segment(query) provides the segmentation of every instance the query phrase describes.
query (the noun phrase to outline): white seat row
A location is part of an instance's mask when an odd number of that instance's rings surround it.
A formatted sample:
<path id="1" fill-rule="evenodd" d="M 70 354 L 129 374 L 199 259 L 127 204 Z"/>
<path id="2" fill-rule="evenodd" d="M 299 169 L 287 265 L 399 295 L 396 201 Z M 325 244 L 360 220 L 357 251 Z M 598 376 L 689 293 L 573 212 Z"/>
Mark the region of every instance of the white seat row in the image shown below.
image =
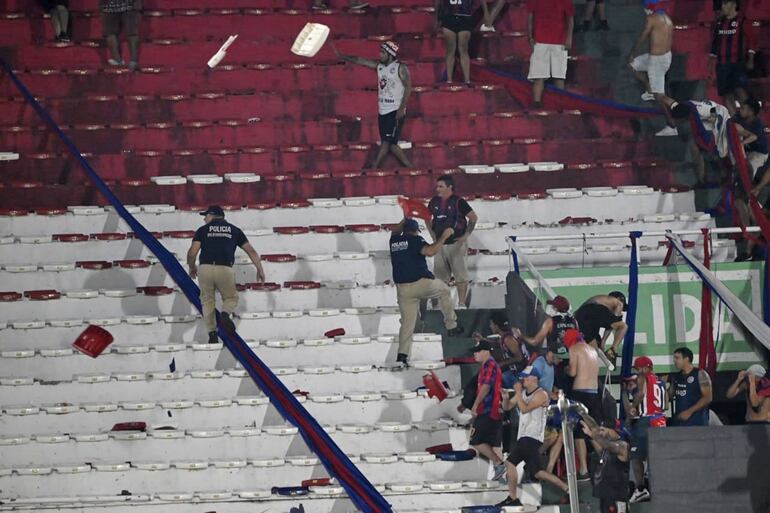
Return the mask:
<path id="1" fill-rule="evenodd" d="M 62 319 L 59 313 L 47 321 L 0 321 L 0 348 L 11 349 L 22 347 L 37 349 L 69 348 L 86 324 L 100 324 L 115 337 L 112 347 L 138 345 L 193 344 L 208 340 L 204 324 L 194 316 L 160 316 L 157 321 L 149 324 L 130 324 L 120 316 L 99 318 L 78 316 L 70 319 L 67 327 L 54 319 Z M 242 312 L 238 325 L 238 332 L 245 340 L 283 340 L 291 338 L 305 340 L 323 337 L 327 331 L 342 328 L 348 335 L 397 333 L 399 329 L 399 314 L 394 307 L 374 308 L 322 309 L 329 315 L 316 317 L 303 310 L 276 312 Z"/>
<path id="2" fill-rule="evenodd" d="M 23 397 L 25 401 L 39 404 L 64 402 L 119 401 L 135 405 L 135 410 L 153 406 L 160 400 L 188 397 L 224 398 L 260 394 L 259 390 L 244 369 L 233 369 L 226 371 L 214 369 L 203 369 L 180 373 L 172 373 L 167 370 L 154 372 L 149 377 L 145 371 L 115 374 L 96 374 L 73 376 L 73 381 L 47 382 L 30 377 L 0 378 L 0 404 L 12 404 Z M 306 369 L 301 374 L 296 367 L 272 368 L 289 390 L 307 390 L 317 394 L 349 394 L 351 399 L 364 401 L 379 398 L 379 392 L 368 399 L 368 390 L 413 390 L 422 386 L 422 380 L 425 370 L 411 369 L 394 371 L 381 369 L 375 371 L 369 364 L 343 371 L 320 366 L 316 369 Z M 435 371 L 441 379 L 447 381 L 452 389 L 460 390 L 460 373 L 457 367 L 440 368 Z"/>
<path id="3" fill-rule="evenodd" d="M 183 316 L 193 313 L 192 306 L 179 292 L 155 297 L 140 296 L 118 297 L 97 296 L 98 300 L 88 300 L 65 297 L 43 301 L 25 300 L 6 302 L 0 310 L 0 320 L 22 329 L 44 327 L 47 319 L 76 319 L 88 318 L 106 325 L 117 324 L 123 321 L 135 324 L 154 324 L 162 315 Z M 397 302 L 395 286 L 391 283 L 350 288 L 283 289 L 271 292 L 246 290 L 240 294 L 237 314 L 254 312 L 260 315 L 267 310 L 275 316 L 301 316 L 304 310 L 364 308 L 374 305 L 396 307 Z M 475 308 L 493 308 L 503 304 L 504 288 L 499 286 L 505 282 L 501 279 L 471 284 Z M 285 315 L 281 312 L 292 312 Z M 105 321 L 98 321 L 100 317 Z"/>
<path id="4" fill-rule="evenodd" d="M 227 459 L 231 460 L 275 458 L 309 454 L 311 450 L 298 438 L 296 428 L 284 425 L 268 426 L 221 427 L 217 426 L 141 431 L 102 431 L 24 435 L 4 435 L 0 438 L 3 454 L 3 466 L 12 467 L 32 463 L 55 467 L 57 463 L 79 461 L 97 461 L 108 455 L 112 458 L 126 458 L 135 461 L 173 460 L 191 454 L 217 460 Z M 416 453 L 435 445 L 449 443 L 457 450 L 467 448 L 468 434 L 465 429 L 456 428 L 442 421 L 429 423 L 381 422 L 374 424 L 358 424 L 322 425 L 342 451 L 354 453 L 364 448 L 370 452 L 385 452 L 408 453 L 416 458 Z M 422 460 L 434 459 L 426 456 Z"/>
<path id="5" fill-rule="evenodd" d="M 167 369 L 173 358 L 176 369 L 225 369 L 235 367 L 235 358 L 220 344 L 197 343 L 187 344 L 183 342 L 156 344 L 147 341 L 147 345 L 112 344 L 97 358 L 88 357 L 70 347 L 50 347 L 37 349 L 33 347 L 0 347 L 0 376 L 21 376 L 34 375 L 46 380 L 66 380 L 77 374 L 132 372 L 138 369 Z M 333 362 L 337 367 L 370 362 L 381 363 L 395 361 L 397 349 L 396 335 L 381 335 L 372 337 L 350 335 L 337 340 L 326 338 L 302 340 L 288 338 L 281 340 L 247 341 L 258 357 L 271 366 L 296 366 L 300 368 L 318 366 L 320 362 Z M 415 362 L 442 360 L 441 335 L 417 334 L 417 340 L 412 344 L 411 360 Z"/>
<path id="6" fill-rule="evenodd" d="M 666 229 L 698 229 L 714 226 L 713 220 L 706 214 L 689 212 L 681 214 L 654 214 L 606 221 L 598 212 L 584 218 L 574 213 L 563 216 L 564 223 L 546 223 L 529 221 L 525 224 L 513 225 L 494 221 L 479 222 L 468 241 L 470 247 L 496 251 L 506 250 L 505 237 L 515 234 L 520 236 L 537 235 L 565 235 L 586 232 L 616 232 L 660 230 L 663 222 Z M 13 272 L 35 271 L 38 267 L 49 272 L 60 272 L 76 261 L 83 260 L 87 250 L 90 260 L 105 260 L 109 261 L 144 258 L 153 261 L 152 254 L 137 239 L 107 240 L 89 240 L 81 242 L 67 242 L 52 239 L 51 235 L 0 237 L 0 263 Z M 361 233 L 330 233 L 277 234 L 270 230 L 255 230 L 245 230 L 250 241 L 258 251 L 268 254 L 289 254 L 298 256 L 307 265 L 313 265 L 317 272 L 330 271 L 335 265 L 346 265 L 353 260 L 388 259 L 387 244 L 390 232 L 385 231 Z M 166 237 L 161 240 L 164 246 L 183 261 L 192 239 Z M 247 258 L 239 253 L 239 261 L 247 263 Z M 608 212 L 604 208 L 599 212 Z"/>
<path id="7" fill-rule="evenodd" d="M 111 365 L 116 360 L 106 358 L 90 359 L 78 358 L 71 366 L 57 365 L 57 369 L 49 369 L 35 364 L 51 362 L 39 358 L 28 358 L 20 359 L 16 357 L 11 361 L 0 359 L 0 386 L 18 386 L 31 384 L 28 376 L 33 375 L 32 382 L 59 382 L 76 381 L 82 383 L 101 383 L 109 381 L 177 380 L 187 378 L 208 379 L 225 375 L 233 377 L 245 377 L 241 365 L 237 365 L 228 351 L 221 359 L 217 357 L 203 360 L 206 365 L 197 367 L 182 358 L 177 362 L 175 357 L 167 355 L 152 359 L 134 358 L 120 370 Z M 282 366 L 273 361 L 268 364 L 276 375 L 285 376 L 296 374 L 321 375 L 340 373 L 351 373 L 355 374 L 372 372 L 389 363 L 384 359 L 377 363 L 361 363 L 365 359 L 349 363 L 322 363 L 335 361 L 334 352 L 326 352 L 327 359 L 302 365 L 287 361 Z M 412 359 L 410 365 L 416 370 L 428 371 L 446 367 L 442 360 L 422 360 Z M 33 350 L 2 351 L 19 355 Z M 147 371 L 137 371 L 136 368 L 152 368 L 165 370 Z M 68 368 L 77 372 L 67 375 Z M 173 369 L 169 369 L 173 357 Z M 391 362 L 396 362 L 394 353 Z M 19 360 L 27 365 L 18 365 Z M 149 367 L 147 363 L 156 363 Z M 80 361 L 85 365 L 77 365 Z M 216 376 L 209 374 L 215 372 Z"/>
<path id="8" fill-rule="evenodd" d="M 292 458 L 288 466 L 283 459 L 261 459 L 247 460 L 246 466 L 233 466 L 231 461 L 223 460 L 218 467 L 212 461 L 200 458 L 174 460 L 165 470 L 165 462 L 135 462 L 118 459 L 92 462 L 87 474 L 54 472 L 53 467 L 32 465 L 0 469 L 0 488 L 4 497 L 22 497 L 29 498 L 44 495 L 89 495 L 96 490 L 105 495 L 116 495 L 127 489 L 134 494 L 146 494 L 156 490 L 210 490 L 213 486 L 224 489 L 249 490 L 257 483 L 269 486 L 297 486 L 302 480 L 325 476 L 326 472 L 314 456 Z M 392 483 L 396 475 L 401 482 L 421 482 L 482 480 L 490 478 L 492 469 L 487 462 L 479 459 L 457 462 L 443 461 L 409 462 L 391 453 L 363 454 L 352 460 L 372 483 Z M 152 470 L 156 466 L 163 470 Z"/>
<path id="9" fill-rule="evenodd" d="M 471 205 L 479 215 L 482 222 L 492 221 L 513 224 L 534 220 L 544 224 L 555 222 L 566 216 L 589 216 L 598 212 L 619 211 L 634 215 L 695 211 L 694 192 L 671 192 L 653 191 L 643 187 L 629 187 L 624 190 L 612 189 L 616 195 L 590 196 L 575 198 L 555 199 L 551 197 L 542 199 L 470 200 Z M 311 199 L 311 206 L 298 208 L 244 209 L 226 212 L 228 220 L 245 229 L 249 228 L 281 226 L 296 224 L 305 225 L 310 218 L 316 224 L 338 224 L 341 219 L 360 224 L 398 223 L 402 214 L 394 195 L 374 198 L 354 198 L 347 201 L 335 199 Z M 52 233 L 80 232 L 93 233 L 95 227 L 105 227 L 105 232 L 126 226 L 109 207 L 85 206 L 72 206 L 67 215 L 31 215 L 14 217 L 0 216 L 0 234 L 32 235 L 40 233 L 40 227 L 45 226 Z M 197 211 L 181 211 L 168 204 L 127 207 L 147 229 L 162 231 L 193 229 L 202 223 Z"/>
<path id="10" fill-rule="evenodd" d="M 125 422 L 144 422 L 150 426 L 176 425 L 182 428 L 201 426 L 256 426 L 282 424 L 284 421 L 276 409 L 262 395 L 248 396 L 196 398 L 189 394 L 155 401 L 126 401 L 110 400 L 79 402 L 74 401 L 55 403 L 48 401 L 7 404 L 0 407 L 4 433 L 13 438 L 20 434 L 55 433 L 87 433 L 111 429 L 114 424 Z M 390 422 L 419 424 L 426 430 L 438 420 L 448 419 L 465 424 L 467 417 L 454 411 L 459 401 L 456 391 L 450 391 L 450 397 L 439 403 L 421 391 L 415 394 L 414 390 L 387 390 L 344 394 L 341 401 L 338 394 L 315 394 L 314 400 L 304 396 L 296 396 L 307 411 L 324 425 L 338 425 L 342 420 L 367 425 L 374 425 L 379 422 Z"/>
<path id="11" fill-rule="evenodd" d="M 327 491 L 316 487 L 307 495 L 290 498 L 272 494 L 271 489 L 224 490 L 220 492 L 160 492 L 144 495 L 113 496 L 109 495 L 53 496 L 9 501 L 8 505 L 0 505 L 0 510 L 12 508 L 22 510 L 61 506 L 68 508 L 80 507 L 109 506 L 112 513 L 160 512 L 173 513 L 185 513 L 190 511 L 190 503 L 216 503 L 216 511 L 222 513 L 242 513 L 246 502 L 258 501 L 260 510 L 267 513 L 284 513 L 294 506 L 301 504 L 309 511 L 320 513 L 352 513 L 358 511 L 352 502 L 343 495 L 324 495 L 338 490 L 337 485 L 331 485 Z M 398 513 L 462 513 L 464 506 L 473 506 L 496 503 L 504 498 L 504 490 L 495 483 L 480 480 L 462 482 L 458 490 L 445 491 L 437 488 L 456 488 L 456 482 L 436 483 L 412 483 L 417 485 L 418 491 L 396 492 L 391 488 L 403 489 L 411 483 L 401 483 L 374 484 L 375 488 L 388 499 Z M 520 486 L 520 495 L 526 504 L 535 504 L 539 501 L 541 494 L 539 485 L 525 484 Z M 559 506 L 542 506 L 536 510 L 540 513 L 559 513 Z"/>

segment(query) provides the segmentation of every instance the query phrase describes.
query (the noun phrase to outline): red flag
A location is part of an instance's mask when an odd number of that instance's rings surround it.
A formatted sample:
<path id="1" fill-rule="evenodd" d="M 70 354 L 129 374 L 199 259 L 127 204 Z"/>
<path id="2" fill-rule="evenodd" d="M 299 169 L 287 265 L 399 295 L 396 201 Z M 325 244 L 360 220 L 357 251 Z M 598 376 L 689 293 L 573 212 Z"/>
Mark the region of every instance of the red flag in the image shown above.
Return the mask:
<path id="1" fill-rule="evenodd" d="M 427 206 L 418 200 L 399 196 L 398 201 L 404 212 L 405 217 L 417 217 L 422 219 L 429 223 L 432 217 L 430 210 L 428 210 Z"/>
<path id="2" fill-rule="evenodd" d="M 699 368 L 705 370 L 714 380 L 716 369 L 716 354 L 713 336 L 712 301 L 711 289 L 706 282 L 703 282 L 702 287 L 699 347 Z M 710 268 L 710 260 L 709 231 L 706 227 L 702 229 L 704 243 L 704 265 L 707 269 Z"/>

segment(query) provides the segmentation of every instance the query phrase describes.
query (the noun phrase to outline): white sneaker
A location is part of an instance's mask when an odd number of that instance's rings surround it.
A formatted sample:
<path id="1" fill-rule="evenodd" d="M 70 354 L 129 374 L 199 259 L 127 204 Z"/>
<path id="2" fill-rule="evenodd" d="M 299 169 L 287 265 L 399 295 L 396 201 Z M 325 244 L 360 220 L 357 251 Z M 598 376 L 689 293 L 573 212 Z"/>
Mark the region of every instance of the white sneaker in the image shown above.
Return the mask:
<path id="1" fill-rule="evenodd" d="M 667 126 L 655 134 L 656 136 L 660 137 L 673 136 L 677 136 L 678 132 L 677 128 Z"/>
<path id="2" fill-rule="evenodd" d="M 641 99 L 644 101 L 655 101 L 655 97 L 654 94 L 646 92 L 641 95 Z"/>
<path id="3" fill-rule="evenodd" d="M 636 489 L 629 500 L 629 503 L 634 503 L 646 501 L 649 501 L 651 496 L 649 491 L 646 488 L 641 490 Z"/>
<path id="4" fill-rule="evenodd" d="M 495 32 L 495 30 L 494 26 L 490 26 L 485 24 L 482 24 L 480 28 L 480 32 Z"/>

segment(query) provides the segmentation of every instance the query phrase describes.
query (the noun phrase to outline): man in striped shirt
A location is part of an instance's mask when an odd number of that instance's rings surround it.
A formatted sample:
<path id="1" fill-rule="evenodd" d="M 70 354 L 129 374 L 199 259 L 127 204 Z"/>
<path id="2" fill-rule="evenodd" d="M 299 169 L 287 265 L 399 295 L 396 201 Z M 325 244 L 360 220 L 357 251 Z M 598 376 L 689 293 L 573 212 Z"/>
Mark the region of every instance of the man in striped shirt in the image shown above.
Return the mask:
<path id="1" fill-rule="evenodd" d="M 501 480 L 505 474 L 506 469 L 502 454 L 501 387 L 501 369 L 491 354 L 492 347 L 488 341 L 480 340 L 473 350 L 475 360 L 481 364 L 478 379 L 476 397 L 470 412 L 474 417 L 471 433 L 470 444 L 478 453 L 491 461 L 494 466 L 494 473 L 493 480 Z"/>
<path id="2" fill-rule="evenodd" d="M 723 99 L 732 117 L 736 111 L 736 99 L 743 103 L 747 98 L 746 86 L 747 82 L 746 70 L 753 70 L 755 54 L 757 50 L 757 41 L 750 21 L 738 13 L 737 0 L 723 0 L 721 10 L 722 16 L 715 22 L 710 55 L 711 59 L 715 64 L 715 69 L 718 93 Z"/>

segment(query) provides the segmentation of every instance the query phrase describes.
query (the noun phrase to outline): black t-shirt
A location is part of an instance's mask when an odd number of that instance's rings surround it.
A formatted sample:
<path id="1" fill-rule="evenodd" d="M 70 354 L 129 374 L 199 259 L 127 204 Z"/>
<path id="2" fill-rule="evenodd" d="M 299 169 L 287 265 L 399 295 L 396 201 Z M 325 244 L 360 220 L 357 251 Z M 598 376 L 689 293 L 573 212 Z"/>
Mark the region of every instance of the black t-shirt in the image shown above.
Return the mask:
<path id="1" fill-rule="evenodd" d="M 738 115 L 733 119 L 745 129 L 757 136 L 757 140 L 746 146 L 746 152 L 755 152 L 763 154 L 768 154 L 768 142 L 763 123 L 758 117 L 752 122 L 745 120 Z"/>
<path id="2" fill-rule="evenodd" d="M 445 200 L 438 196 L 433 197 L 429 203 L 427 208 L 431 211 L 432 217 L 431 226 L 436 238 L 439 238 L 446 228 L 454 228 L 454 234 L 447 240 L 445 244 L 450 244 L 455 243 L 456 239 L 464 235 L 467 229 L 467 221 L 466 216 L 473 210 L 466 200 L 456 195 L 453 195 Z"/>
<path id="3" fill-rule="evenodd" d="M 201 243 L 201 251 L 199 260 L 200 264 L 233 265 L 236 247 L 241 247 L 249 242 L 242 230 L 222 219 L 216 219 L 199 228 L 196 232 L 193 240 Z"/>
<path id="4" fill-rule="evenodd" d="M 423 278 L 435 278 L 428 268 L 426 258 L 421 252 L 422 248 L 429 244 L 419 235 L 397 234 L 393 233 L 390 239 L 390 253 L 394 283 L 411 283 Z"/>

